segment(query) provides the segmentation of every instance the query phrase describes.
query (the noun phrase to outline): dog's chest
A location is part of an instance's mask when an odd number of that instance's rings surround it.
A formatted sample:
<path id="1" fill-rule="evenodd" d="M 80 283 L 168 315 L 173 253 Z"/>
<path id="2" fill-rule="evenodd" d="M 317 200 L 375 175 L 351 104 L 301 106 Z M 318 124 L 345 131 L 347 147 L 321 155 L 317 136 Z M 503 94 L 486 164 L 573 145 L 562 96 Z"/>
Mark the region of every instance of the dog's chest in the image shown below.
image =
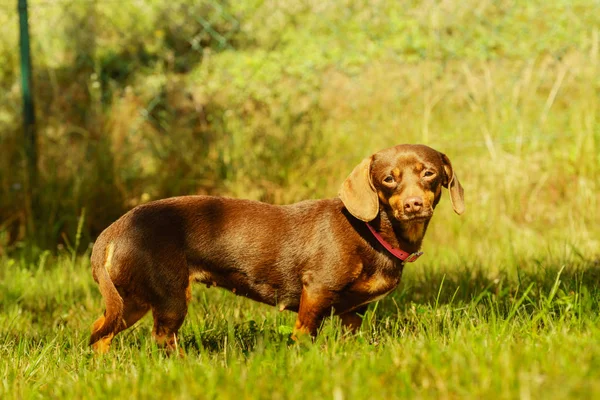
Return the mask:
<path id="1" fill-rule="evenodd" d="M 383 272 L 376 272 L 372 274 L 362 273 L 350 287 L 345 294 L 343 303 L 346 303 L 346 309 L 354 309 L 366 304 L 382 299 L 396 288 L 400 282 L 401 278 L 401 270 L 397 271 Z"/>
<path id="2" fill-rule="evenodd" d="M 386 294 L 397 286 L 400 280 L 400 274 L 391 275 L 393 274 L 376 273 L 372 275 L 359 278 L 352 287 L 352 291 L 358 292 L 359 294 L 366 295 L 371 295 L 377 297 Z"/>

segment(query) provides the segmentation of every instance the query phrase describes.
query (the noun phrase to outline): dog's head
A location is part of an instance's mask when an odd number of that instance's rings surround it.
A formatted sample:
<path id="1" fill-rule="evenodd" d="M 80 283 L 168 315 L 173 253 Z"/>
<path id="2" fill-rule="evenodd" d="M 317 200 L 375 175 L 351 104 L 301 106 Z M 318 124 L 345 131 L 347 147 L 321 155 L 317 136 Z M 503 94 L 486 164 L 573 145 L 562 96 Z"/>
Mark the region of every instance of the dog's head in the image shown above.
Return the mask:
<path id="1" fill-rule="evenodd" d="M 343 183 L 339 195 L 348 211 L 355 217 L 366 222 L 376 218 L 382 208 L 389 216 L 399 222 L 406 223 L 429 220 L 441 196 L 442 187 L 448 188 L 454 211 L 459 215 L 465 211 L 463 189 L 453 169 L 449 157 L 425 145 L 399 145 L 394 147 L 380 151 L 365 159 L 354 169 Z"/>

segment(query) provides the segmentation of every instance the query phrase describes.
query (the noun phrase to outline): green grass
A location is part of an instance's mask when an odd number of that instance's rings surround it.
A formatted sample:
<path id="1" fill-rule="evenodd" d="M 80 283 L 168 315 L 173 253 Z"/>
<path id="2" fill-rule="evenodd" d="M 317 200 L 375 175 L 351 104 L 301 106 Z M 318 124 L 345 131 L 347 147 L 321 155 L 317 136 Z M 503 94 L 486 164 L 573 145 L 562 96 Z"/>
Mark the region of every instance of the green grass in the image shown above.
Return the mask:
<path id="1" fill-rule="evenodd" d="M 0 144 L 0 242 L 0 246 L 11 246 L 15 237 L 50 249 L 76 229 L 78 215 L 84 207 L 88 215 L 82 236 L 88 242 L 126 210 L 145 201 L 179 194 L 212 193 L 283 203 L 335 195 L 342 179 L 364 156 L 398 143 L 425 143 L 449 154 L 466 186 L 472 207 L 497 205 L 496 211 L 470 215 L 498 227 L 498 232 L 529 230 L 533 241 L 540 232 L 555 237 L 574 231 L 583 251 L 597 246 L 589 221 L 598 221 L 597 177 L 600 173 L 600 61 L 600 14 L 597 0 L 527 1 L 351 1 L 343 2 L 236 0 L 193 3 L 184 0 L 128 2 L 118 7 L 112 1 L 54 2 L 33 0 L 30 7 L 39 143 L 40 223 L 23 236 L 29 214 L 21 137 L 17 15 L 14 5 L 0 4 L 0 75 Z M 472 222 L 465 225 L 469 233 L 486 224 Z M 564 232 L 559 221 L 577 221 Z M 206 21 L 210 21 L 213 33 L 207 34 Z M 226 46 L 214 38 L 227 37 Z M 541 205 L 535 197 L 547 198 Z"/>
<path id="2" fill-rule="evenodd" d="M 517 271 L 514 277 L 489 272 L 490 266 L 475 259 L 451 266 L 428 256 L 407 267 L 403 282 L 396 292 L 370 307 L 359 335 L 353 336 L 343 333 L 336 318 L 326 321 L 316 342 L 293 344 L 288 337 L 295 315 L 237 297 L 225 291 L 195 286 L 189 315 L 179 335 L 188 357 L 166 357 L 150 340 L 151 318 L 147 317 L 134 327 L 118 336 L 109 355 L 94 357 L 87 345 L 89 326 L 102 310 L 101 298 L 90 275 L 88 257 L 72 259 L 68 253 L 54 257 L 46 253 L 33 263 L 5 258 L 1 261 L 0 298 L 0 395 L 3 399 L 56 398 L 272 398 L 410 398 L 593 398 L 600 395 L 600 318 L 597 311 L 600 304 L 600 264 L 578 257 L 541 258 L 502 264 L 503 268 Z"/>
<path id="3" fill-rule="evenodd" d="M 387 398 L 600 398 L 600 195 L 600 14 L 597 0 L 527 1 L 286 1 L 174 2 L 54 2 L 31 0 L 30 7 L 40 159 L 40 210 L 36 224 L 30 225 L 21 137 L 17 15 L 14 2 L 0 5 L 0 122 L 0 398 L 330 398 L 337 399 Z M 444 195 L 424 241 L 425 256 L 408 266 L 399 289 L 369 309 L 359 336 L 346 336 L 335 318 L 326 323 L 315 343 L 291 344 L 288 337 L 295 316 L 221 291 L 198 286 L 180 337 L 188 357 L 168 358 L 150 341 L 151 318 L 117 337 L 112 352 L 97 359 L 86 346 L 90 326 L 104 308 L 89 268 L 87 244 L 125 210 L 151 199 L 181 194 L 210 193 L 281 203 L 335 196 L 342 180 L 364 156 L 399 143 L 424 143 L 448 154 L 465 190 L 467 212 L 457 218 Z M 205 21 L 217 35 L 206 35 Z"/>

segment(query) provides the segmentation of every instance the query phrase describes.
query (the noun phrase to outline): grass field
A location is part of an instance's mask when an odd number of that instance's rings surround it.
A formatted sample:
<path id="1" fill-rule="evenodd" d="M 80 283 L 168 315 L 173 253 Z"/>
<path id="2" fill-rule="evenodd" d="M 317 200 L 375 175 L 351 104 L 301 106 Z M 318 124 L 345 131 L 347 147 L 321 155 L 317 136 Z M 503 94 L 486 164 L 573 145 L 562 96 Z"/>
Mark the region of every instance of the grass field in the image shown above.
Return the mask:
<path id="1" fill-rule="evenodd" d="M 597 0 L 525 1 L 294 1 L 234 0 L 224 2 L 154 1 L 30 1 L 39 143 L 39 219 L 29 226 L 19 108 L 17 16 L 13 2 L 0 5 L 0 109 L 0 399 L 74 398 L 263 399 L 363 399 L 424 398 L 457 399 L 600 399 L 600 7 Z M 281 203 L 335 196 L 343 179 L 364 156 L 399 143 L 425 143 L 448 155 L 465 189 L 466 214 L 455 216 L 445 192 L 424 241 L 425 256 L 407 267 L 397 291 L 370 307 L 358 336 L 345 334 L 336 318 L 328 319 L 314 343 L 291 343 L 289 337 L 296 316 L 222 291 L 197 286 L 180 339 L 188 357 L 168 357 L 150 341 L 151 317 L 115 338 L 111 353 L 95 358 L 87 346 L 90 327 L 105 307 L 89 269 L 89 246 L 95 235 L 126 210 L 144 201 L 178 194 L 209 193 Z M 227 40 L 226 47 L 205 34 L 206 20 Z"/>
<path id="2" fill-rule="evenodd" d="M 600 264 L 575 255 L 515 260 L 501 267 L 517 271 L 516 276 L 489 274 L 490 265 L 467 262 L 449 266 L 428 255 L 407 268 L 402 286 L 392 295 L 371 307 L 357 336 L 344 335 L 336 318 L 326 322 L 316 342 L 293 344 L 288 338 L 295 316 L 236 296 L 224 291 L 196 286 L 189 314 L 180 334 L 187 358 L 167 357 L 150 341 L 151 318 L 146 317 L 138 326 L 118 336 L 110 354 L 95 358 L 87 346 L 89 326 L 102 310 L 99 294 L 90 276 L 88 258 L 44 255 L 31 266 L 17 260 L 4 259 L 1 264 L 0 365 L 0 397 L 4 399 L 55 398 L 249 398 L 322 398 L 345 399 L 372 398 L 494 398 L 507 399 L 596 398 L 600 393 L 600 319 L 598 315 Z"/>

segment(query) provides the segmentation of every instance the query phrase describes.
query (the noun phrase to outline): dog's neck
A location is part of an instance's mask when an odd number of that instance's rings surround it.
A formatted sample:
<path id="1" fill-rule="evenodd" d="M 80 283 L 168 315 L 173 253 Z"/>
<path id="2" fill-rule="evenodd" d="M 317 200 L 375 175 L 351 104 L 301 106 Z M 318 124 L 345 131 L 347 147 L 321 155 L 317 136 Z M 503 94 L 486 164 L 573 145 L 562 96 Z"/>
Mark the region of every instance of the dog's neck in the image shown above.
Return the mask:
<path id="1" fill-rule="evenodd" d="M 381 237 L 394 247 L 410 253 L 416 252 L 420 249 L 429 221 L 404 222 L 398 221 L 388 215 L 385 210 L 381 210 L 377 218 L 369 223 L 380 233 Z"/>

